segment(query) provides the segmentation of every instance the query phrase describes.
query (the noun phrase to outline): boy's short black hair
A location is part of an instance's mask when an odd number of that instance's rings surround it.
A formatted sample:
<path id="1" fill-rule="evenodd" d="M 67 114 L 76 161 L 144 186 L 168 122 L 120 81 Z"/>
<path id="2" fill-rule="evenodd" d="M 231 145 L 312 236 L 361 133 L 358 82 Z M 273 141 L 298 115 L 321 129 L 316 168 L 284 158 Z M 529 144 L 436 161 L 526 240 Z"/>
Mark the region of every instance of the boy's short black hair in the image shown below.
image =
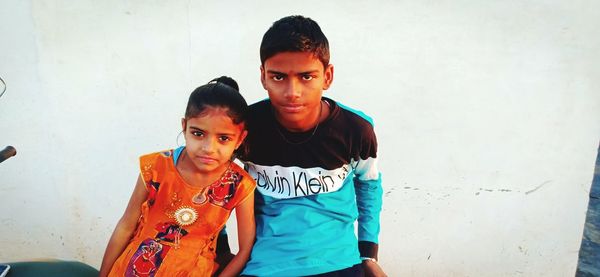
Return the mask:
<path id="1" fill-rule="evenodd" d="M 282 18 L 274 23 L 267 31 L 263 37 L 260 48 L 260 52 L 261 64 L 264 64 L 267 59 L 281 52 L 308 52 L 313 54 L 322 62 L 324 66 L 328 66 L 330 57 L 328 40 L 317 23 L 312 19 L 298 15 L 293 15 Z"/>

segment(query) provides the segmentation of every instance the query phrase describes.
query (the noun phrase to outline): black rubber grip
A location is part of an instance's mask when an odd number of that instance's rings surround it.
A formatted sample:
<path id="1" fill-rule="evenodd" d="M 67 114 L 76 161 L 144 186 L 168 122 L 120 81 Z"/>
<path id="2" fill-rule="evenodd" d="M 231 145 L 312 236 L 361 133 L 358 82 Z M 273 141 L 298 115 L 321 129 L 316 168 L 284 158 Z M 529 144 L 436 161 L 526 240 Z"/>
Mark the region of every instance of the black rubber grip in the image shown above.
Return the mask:
<path id="1" fill-rule="evenodd" d="M 6 148 L 1 151 L 0 152 L 0 163 L 11 157 L 16 155 L 16 153 L 17 153 L 15 148 L 11 146 L 7 146 Z"/>

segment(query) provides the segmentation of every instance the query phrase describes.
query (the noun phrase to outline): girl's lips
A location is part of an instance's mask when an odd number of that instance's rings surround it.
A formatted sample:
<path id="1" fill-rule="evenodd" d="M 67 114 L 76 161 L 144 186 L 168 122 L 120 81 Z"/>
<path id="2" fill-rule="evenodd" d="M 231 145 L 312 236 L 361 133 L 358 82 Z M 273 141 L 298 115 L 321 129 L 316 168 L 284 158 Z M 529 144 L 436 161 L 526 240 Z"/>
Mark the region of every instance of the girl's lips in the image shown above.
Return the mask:
<path id="1" fill-rule="evenodd" d="M 203 163 L 213 163 L 217 161 L 218 160 L 210 157 L 202 156 L 197 156 L 197 160 L 198 160 Z"/>

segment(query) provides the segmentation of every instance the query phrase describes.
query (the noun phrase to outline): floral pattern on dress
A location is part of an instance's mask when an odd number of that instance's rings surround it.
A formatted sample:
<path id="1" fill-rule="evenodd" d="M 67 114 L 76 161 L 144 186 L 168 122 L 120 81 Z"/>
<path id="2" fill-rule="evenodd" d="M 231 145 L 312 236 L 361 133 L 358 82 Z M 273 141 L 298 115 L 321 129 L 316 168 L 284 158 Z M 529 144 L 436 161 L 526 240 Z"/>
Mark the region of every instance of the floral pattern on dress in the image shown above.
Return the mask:
<path id="1" fill-rule="evenodd" d="M 228 169 L 224 175 L 219 181 L 214 184 L 210 186 L 207 192 L 208 198 L 211 203 L 215 205 L 223 207 L 227 205 L 231 199 L 235 195 L 236 187 L 240 182 L 242 178 L 241 174 L 230 169 Z"/>

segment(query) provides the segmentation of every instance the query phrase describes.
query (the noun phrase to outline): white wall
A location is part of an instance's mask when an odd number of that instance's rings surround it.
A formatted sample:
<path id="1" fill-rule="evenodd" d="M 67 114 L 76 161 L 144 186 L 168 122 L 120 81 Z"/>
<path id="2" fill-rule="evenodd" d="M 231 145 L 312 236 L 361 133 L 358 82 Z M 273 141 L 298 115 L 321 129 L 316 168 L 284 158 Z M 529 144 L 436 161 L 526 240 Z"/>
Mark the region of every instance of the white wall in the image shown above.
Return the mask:
<path id="1" fill-rule="evenodd" d="M 258 48 L 262 35 L 274 20 L 286 15 L 301 14 L 317 19 L 330 41 L 336 81 L 326 95 L 373 115 L 380 144 L 380 164 L 385 179 L 380 254 L 381 264 L 391 276 L 568 276 L 574 274 L 600 134 L 600 33 L 600 2 L 594 1 L 259 1 L 127 1 L 5 0 L 0 2 L 0 75 L 9 85 L 6 93 L 0 100 L 0 149 L 9 144 L 17 147 L 18 155 L 0 164 L 0 262 L 49 258 L 77 259 L 98 267 L 110 233 L 124 209 L 135 182 L 138 154 L 175 147 L 180 121 L 190 90 L 223 73 L 237 79 L 249 103 L 267 97 L 259 84 Z"/>

